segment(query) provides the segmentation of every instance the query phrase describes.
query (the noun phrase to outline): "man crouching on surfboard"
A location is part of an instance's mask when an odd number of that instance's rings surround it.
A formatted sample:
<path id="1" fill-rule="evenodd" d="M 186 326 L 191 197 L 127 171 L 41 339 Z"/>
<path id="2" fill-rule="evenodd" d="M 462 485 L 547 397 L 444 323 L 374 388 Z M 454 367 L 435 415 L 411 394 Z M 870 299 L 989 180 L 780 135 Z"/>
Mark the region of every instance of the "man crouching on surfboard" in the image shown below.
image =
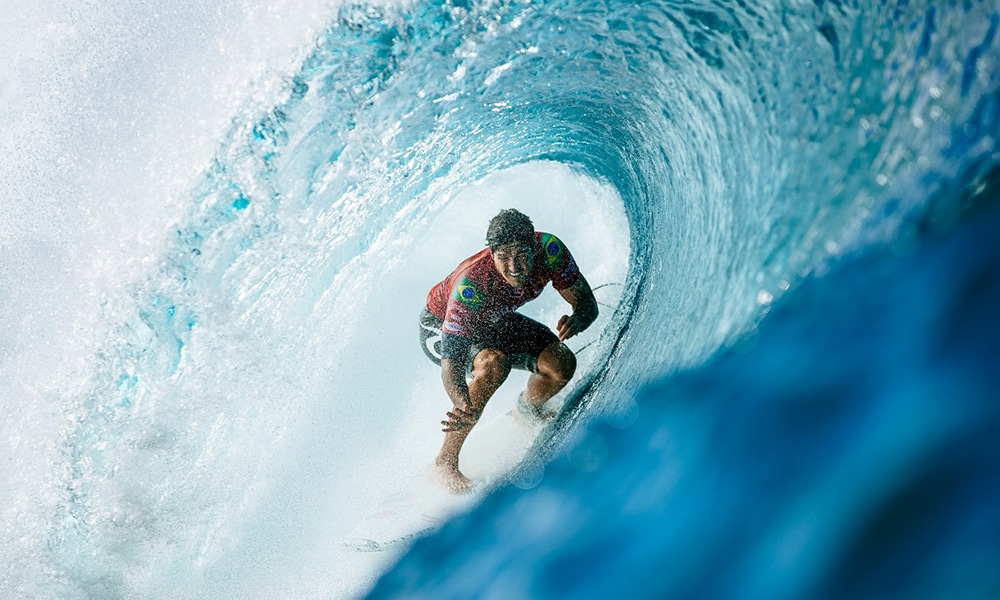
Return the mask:
<path id="1" fill-rule="evenodd" d="M 592 291 L 566 246 L 552 234 L 536 232 L 530 219 L 515 209 L 506 209 L 490 220 L 486 238 L 488 247 L 463 261 L 449 276 L 431 289 L 420 317 L 421 345 L 428 357 L 441 366 L 443 385 L 454 406 L 444 422 L 445 441 L 435 461 L 435 478 L 455 492 L 469 491 L 472 482 L 459 471 L 459 452 L 489 400 L 514 368 L 531 372 L 525 391 L 519 396 L 518 412 L 532 418 L 544 418 L 541 407 L 567 384 L 576 370 L 576 357 L 562 342 L 583 331 L 598 317 L 598 306 Z M 549 280 L 573 309 L 572 315 L 563 315 L 557 323 L 557 335 L 544 325 L 515 312 L 517 308 L 538 297 Z M 471 372 L 471 381 L 467 383 L 466 374 Z"/>

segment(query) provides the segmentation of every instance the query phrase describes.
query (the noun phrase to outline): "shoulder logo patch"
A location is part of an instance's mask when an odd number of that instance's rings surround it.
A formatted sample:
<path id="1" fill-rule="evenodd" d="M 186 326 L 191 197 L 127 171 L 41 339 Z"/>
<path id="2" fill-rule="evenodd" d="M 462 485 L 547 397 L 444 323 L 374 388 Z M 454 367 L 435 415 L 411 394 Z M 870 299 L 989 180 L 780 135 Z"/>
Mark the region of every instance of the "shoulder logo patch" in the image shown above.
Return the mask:
<path id="1" fill-rule="evenodd" d="M 547 265 L 551 268 L 556 267 L 564 252 L 564 247 L 560 240 L 555 236 L 550 234 L 542 234 L 541 239 L 542 247 Z"/>

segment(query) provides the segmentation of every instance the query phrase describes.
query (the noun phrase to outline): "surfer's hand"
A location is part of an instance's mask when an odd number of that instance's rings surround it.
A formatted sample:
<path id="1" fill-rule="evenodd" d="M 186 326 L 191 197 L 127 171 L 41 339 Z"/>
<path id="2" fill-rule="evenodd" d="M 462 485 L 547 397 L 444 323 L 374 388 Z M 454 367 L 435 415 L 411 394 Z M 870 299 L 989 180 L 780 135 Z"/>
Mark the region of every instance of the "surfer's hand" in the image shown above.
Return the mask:
<path id="1" fill-rule="evenodd" d="M 579 319 L 574 315 L 564 315 L 558 320 L 557 328 L 558 340 L 564 341 L 583 331 L 586 327 L 582 327 Z"/>
<path id="2" fill-rule="evenodd" d="M 463 407 L 455 407 L 452 411 L 448 411 L 446 415 L 448 419 L 440 422 L 445 427 L 441 430 L 445 432 L 459 431 L 471 428 L 478 420 L 482 414 L 467 404 Z"/>

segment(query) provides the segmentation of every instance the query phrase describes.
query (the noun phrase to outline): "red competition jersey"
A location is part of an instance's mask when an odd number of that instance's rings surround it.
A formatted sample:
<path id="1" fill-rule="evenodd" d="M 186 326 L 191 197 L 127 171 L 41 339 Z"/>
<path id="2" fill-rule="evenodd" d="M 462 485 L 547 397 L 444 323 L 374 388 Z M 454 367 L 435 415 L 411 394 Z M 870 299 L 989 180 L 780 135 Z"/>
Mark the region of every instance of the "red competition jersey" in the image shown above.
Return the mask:
<path id="1" fill-rule="evenodd" d="M 443 320 L 442 333 L 469 338 L 479 327 L 491 325 L 506 315 L 539 296 L 550 280 L 556 290 L 564 290 L 574 284 L 580 274 L 578 266 L 567 248 L 555 235 L 535 231 L 536 244 L 534 262 L 531 273 L 526 284 L 518 288 L 511 286 L 496 269 L 489 248 L 485 249 L 463 261 L 448 277 L 434 286 L 427 295 L 426 306 L 429 311 Z"/>

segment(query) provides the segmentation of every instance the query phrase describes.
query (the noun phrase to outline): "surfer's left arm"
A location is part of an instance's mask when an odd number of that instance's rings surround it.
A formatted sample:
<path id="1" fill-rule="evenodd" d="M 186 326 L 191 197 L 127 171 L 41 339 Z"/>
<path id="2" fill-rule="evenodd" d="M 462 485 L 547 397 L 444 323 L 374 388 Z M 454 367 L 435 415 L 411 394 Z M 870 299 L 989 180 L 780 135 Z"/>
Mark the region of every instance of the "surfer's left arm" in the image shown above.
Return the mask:
<path id="1" fill-rule="evenodd" d="M 560 341 L 564 341 L 585 330 L 596 320 L 599 312 L 597 301 L 589 284 L 581 273 L 572 285 L 559 291 L 560 295 L 573 307 L 573 315 L 564 315 L 558 320 L 557 331 Z"/>

